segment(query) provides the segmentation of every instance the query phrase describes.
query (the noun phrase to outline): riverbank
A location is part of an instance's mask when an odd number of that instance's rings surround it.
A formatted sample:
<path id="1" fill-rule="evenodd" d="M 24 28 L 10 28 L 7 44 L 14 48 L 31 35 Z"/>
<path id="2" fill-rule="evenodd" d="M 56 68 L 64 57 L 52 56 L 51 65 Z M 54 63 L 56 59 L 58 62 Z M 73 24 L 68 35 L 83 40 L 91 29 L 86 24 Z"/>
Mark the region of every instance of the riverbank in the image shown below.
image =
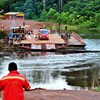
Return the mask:
<path id="1" fill-rule="evenodd" d="M 39 89 L 35 89 L 31 91 L 25 91 L 25 100 L 99 100 L 100 98 L 100 93 L 98 92 L 92 91 L 78 90 L 51 90 Z"/>
<path id="2" fill-rule="evenodd" d="M 72 33 L 74 31 L 75 32 L 84 38 L 98 38 L 96 39 L 100 38 L 100 33 L 99 35 L 100 31 L 98 27 L 98 29 L 89 29 L 84 27 L 80 27 L 75 25 L 76 26 L 67 26 L 67 29 L 68 33 Z M 57 23 L 43 22 L 39 22 L 31 20 L 25 20 L 25 24 L 27 28 L 25 29 L 29 30 L 33 30 L 35 28 L 40 28 L 44 26 L 48 29 L 50 29 L 52 33 L 59 31 L 59 25 Z M 4 30 L 7 34 L 9 34 L 11 30 L 10 31 L 11 25 L 10 26 L 11 22 L 10 20 L 0 20 L 0 30 Z M 60 32 L 64 33 L 65 31 L 65 25 L 61 25 L 60 28 Z M 16 21 L 15 25 L 19 26 L 22 25 L 23 25 L 23 21 Z"/>

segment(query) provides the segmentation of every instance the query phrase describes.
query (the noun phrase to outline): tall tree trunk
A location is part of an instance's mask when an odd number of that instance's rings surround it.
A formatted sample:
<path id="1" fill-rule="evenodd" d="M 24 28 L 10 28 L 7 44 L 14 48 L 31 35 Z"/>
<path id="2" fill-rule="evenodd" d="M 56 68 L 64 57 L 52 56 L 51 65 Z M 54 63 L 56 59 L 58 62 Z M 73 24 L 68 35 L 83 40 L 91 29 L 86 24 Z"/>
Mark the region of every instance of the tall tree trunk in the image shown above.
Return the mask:
<path id="1" fill-rule="evenodd" d="M 46 0 L 42 0 L 43 2 L 43 7 L 45 11 L 46 8 Z"/>
<path id="2" fill-rule="evenodd" d="M 62 12 L 63 6 L 63 0 L 59 0 L 59 12 Z"/>

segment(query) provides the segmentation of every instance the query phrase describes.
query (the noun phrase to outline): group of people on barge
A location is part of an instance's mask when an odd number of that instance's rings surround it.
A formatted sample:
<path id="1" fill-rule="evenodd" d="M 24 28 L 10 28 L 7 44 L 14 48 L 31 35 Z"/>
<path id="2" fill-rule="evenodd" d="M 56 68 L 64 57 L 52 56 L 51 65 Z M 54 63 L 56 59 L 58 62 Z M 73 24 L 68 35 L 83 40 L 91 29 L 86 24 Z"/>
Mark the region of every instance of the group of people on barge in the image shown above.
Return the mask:
<path id="1" fill-rule="evenodd" d="M 32 31 L 25 31 L 24 28 L 19 27 L 19 29 L 17 30 L 12 29 L 10 33 L 8 39 L 9 37 L 9 41 L 8 42 L 10 47 L 13 43 L 14 42 L 16 41 L 20 43 L 22 41 L 20 40 L 25 40 L 26 39 L 25 35 L 27 34 L 29 37 L 32 33 Z"/>

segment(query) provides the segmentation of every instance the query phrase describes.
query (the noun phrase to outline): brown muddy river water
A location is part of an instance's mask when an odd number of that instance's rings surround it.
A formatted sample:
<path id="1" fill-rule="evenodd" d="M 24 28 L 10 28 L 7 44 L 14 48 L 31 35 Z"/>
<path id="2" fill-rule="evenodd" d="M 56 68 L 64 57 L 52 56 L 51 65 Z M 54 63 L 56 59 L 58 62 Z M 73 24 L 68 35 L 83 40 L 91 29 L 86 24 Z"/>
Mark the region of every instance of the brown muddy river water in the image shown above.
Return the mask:
<path id="1" fill-rule="evenodd" d="M 31 85 L 31 88 L 38 88 L 55 89 L 65 89 L 70 90 L 87 89 L 94 86 L 98 86 L 99 82 L 100 72 L 100 52 L 95 52 L 77 53 L 73 53 L 69 54 L 67 53 L 65 54 L 53 52 L 5 52 L 0 58 L 0 77 L 7 74 L 8 72 L 8 64 L 13 61 L 14 63 L 15 61 L 18 65 L 18 69 L 20 72 L 20 73 L 25 75 L 29 81 Z M 85 39 L 86 46 L 86 50 L 99 51 L 100 51 L 100 40 L 90 39 Z"/>

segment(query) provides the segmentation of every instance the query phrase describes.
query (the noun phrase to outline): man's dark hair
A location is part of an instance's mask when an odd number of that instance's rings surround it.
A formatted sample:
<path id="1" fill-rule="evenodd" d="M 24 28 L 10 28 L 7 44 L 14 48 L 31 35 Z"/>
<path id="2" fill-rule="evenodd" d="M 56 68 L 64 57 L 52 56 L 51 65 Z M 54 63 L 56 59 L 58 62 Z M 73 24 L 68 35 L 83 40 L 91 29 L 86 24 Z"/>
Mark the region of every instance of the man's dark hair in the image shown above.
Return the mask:
<path id="1" fill-rule="evenodd" d="M 11 62 L 8 67 L 9 72 L 10 71 L 15 70 L 17 70 L 17 64 L 13 62 Z"/>

